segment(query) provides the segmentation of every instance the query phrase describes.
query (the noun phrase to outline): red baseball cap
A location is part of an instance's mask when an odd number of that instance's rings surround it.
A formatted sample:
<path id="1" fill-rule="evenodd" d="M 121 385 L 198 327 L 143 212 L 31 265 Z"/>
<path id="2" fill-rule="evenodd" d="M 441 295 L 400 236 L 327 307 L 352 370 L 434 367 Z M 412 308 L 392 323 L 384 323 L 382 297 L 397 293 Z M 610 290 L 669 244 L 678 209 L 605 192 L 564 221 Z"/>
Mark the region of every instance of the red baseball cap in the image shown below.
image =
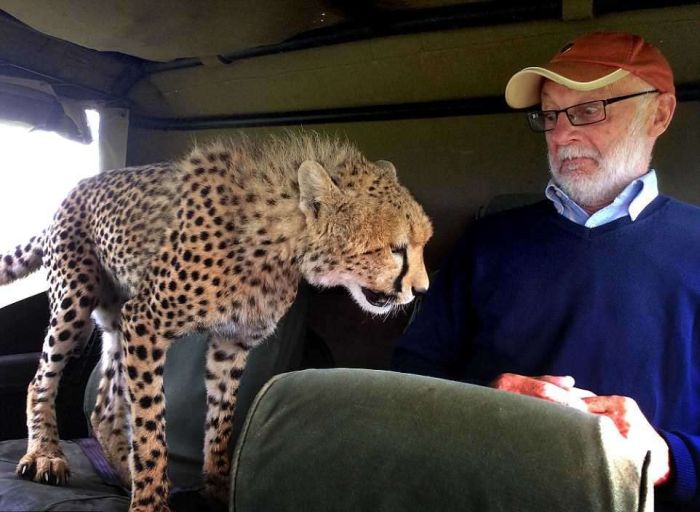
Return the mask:
<path id="1" fill-rule="evenodd" d="M 541 86 L 544 79 L 549 79 L 573 90 L 584 91 L 594 90 L 612 83 L 630 74 L 638 76 L 660 92 L 669 92 L 675 94 L 672 69 L 664 56 L 653 46 L 635 34 L 607 32 L 597 32 L 584 35 L 565 45 L 544 67 L 527 67 L 512 76 L 506 87 L 505 98 L 508 105 L 514 108 L 524 108 L 539 104 Z"/>

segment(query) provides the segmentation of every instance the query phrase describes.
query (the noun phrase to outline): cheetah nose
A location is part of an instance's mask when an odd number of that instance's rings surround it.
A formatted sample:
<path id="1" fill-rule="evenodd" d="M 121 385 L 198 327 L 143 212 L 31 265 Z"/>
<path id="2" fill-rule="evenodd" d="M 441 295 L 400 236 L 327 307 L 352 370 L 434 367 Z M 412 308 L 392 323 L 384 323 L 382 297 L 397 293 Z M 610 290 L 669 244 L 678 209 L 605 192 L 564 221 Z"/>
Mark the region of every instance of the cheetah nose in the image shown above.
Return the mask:
<path id="1" fill-rule="evenodd" d="M 412 287 L 412 290 L 413 294 L 416 298 L 421 297 L 427 293 L 427 288 L 418 288 Z"/>

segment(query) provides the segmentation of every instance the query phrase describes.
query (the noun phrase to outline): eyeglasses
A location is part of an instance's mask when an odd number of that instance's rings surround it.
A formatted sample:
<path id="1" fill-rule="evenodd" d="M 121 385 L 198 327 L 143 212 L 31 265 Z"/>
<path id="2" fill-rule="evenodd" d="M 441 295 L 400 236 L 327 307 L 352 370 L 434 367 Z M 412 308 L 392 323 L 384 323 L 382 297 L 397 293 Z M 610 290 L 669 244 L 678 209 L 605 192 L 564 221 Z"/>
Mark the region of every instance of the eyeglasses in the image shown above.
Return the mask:
<path id="1" fill-rule="evenodd" d="M 575 105 L 559 110 L 532 111 L 527 113 L 527 118 L 531 129 L 537 132 L 546 132 L 554 129 L 556 125 L 559 114 L 563 112 L 565 113 L 570 123 L 575 126 L 582 126 L 597 123 L 606 119 L 606 106 L 616 102 L 652 93 L 660 92 L 656 90 L 650 90 L 602 100 L 591 101 Z"/>

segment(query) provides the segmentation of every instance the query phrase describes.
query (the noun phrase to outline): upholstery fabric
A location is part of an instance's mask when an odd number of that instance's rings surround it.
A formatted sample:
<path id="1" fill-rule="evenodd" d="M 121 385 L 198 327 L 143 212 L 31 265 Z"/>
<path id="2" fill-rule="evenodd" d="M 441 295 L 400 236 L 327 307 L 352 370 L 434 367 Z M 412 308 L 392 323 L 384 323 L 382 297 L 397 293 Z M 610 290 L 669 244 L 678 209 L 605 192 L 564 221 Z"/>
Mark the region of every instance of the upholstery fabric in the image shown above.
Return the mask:
<path id="1" fill-rule="evenodd" d="M 434 510 L 487 512 L 494 511 L 625 511 L 652 510 L 652 489 L 645 479 L 644 454 L 636 452 L 623 441 L 609 420 L 539 400 L 467 384 L 426 377 L 371 370 L 334 369 L 330 370 L 307 370 L 278 376 L 264 387 L 251 409 L 234 458 L 231 510 L 236 512 L 273 511 L 351 511 L 402 512 Z"/>
<path id="2" fill-rule="evenodd" d="M 201 468 L 203 460 L 204 426 L 206 412 L 205 365 L 207 338 L 203 334 L 195 333 L 174 342 L 167 354 L 164 376 L 166 400 L 166 434 L 168 445 L 170 476 L 174 485 L 183 488 L 193 488 L 201 486 Z M 233 421 L 231 452 L 249 407 L 261 387 L 274 375 L 300 367 L 306 334 L 306 313 L 308 306 L 308 285 L 301 284 L 295 302 L 279 323 L 275 334 L 251 352 L 238 394 L 238 400 Z M 100 371 L 97 367 L 93 372 L 86 389 L 84 405 L 85 417 L 89 418 L 95 403 Z"/>
<path id="3" fill-rule="evenodd" d="M 196 491 L 202 487 L 201 476 L 204 420 L 206 412 L 206 393 L 204 383 L 206 339 L 202 334 L 193 334 L 175 342 L 168 353 L 165 371 L 166 415 L 169 450 L 169 473 L 173 486 L 170 502 L 174 511 L 207 511 L 207 503 Z M 78 443 L 64 440 L 62 445 L 70 464 L 72 475 L 68 486 L 62 487 L 44 485 L 19 479 L 15 474 L 15 467 L 26 449 L 26 438 L 0 442 L 0 511 L 67 510 L 87 510 L 107 512 L 126 512 L 129 505 L 128 493 L 119 486 L 106 484 L 95 468 L 96 459 L 93 452 L 90 459 Z M 247 409 L 258 391 L 269 378 L 278 373 L 297 368 L 303 364 L 302 357 L 306 336 L 306 312 L 308 305 L 308 287 L 302 284 L 294 304 L 279 324 L 275 334 L 252 352 L 239 389 L 238 409 L 234 419 L 232 450 L 238 432 L 242 426 Z M 84 410 L 87 421 L 94 405 L 100 371 L 94 369 L 85 391 Z"/>
<path id="4" fill-rule="evenodd" d="M 57 511 L 79 511 L 125 512 L 129 505 L 129 496 L 120 489 L 105 484 L 95 472 L 89 460 L 83 453 L 77 443 L 66 441 L 60 443 L 68 459 L 72 474 L 69 486 L 63 487 L 44 485 L 17 478 L 15 474 L 15 468 L 19 459 L 24 455 L 26 448 L 26 440 L 12 440 L 0 443 L 0 511 L 11 512 L 48 510 Z"/>

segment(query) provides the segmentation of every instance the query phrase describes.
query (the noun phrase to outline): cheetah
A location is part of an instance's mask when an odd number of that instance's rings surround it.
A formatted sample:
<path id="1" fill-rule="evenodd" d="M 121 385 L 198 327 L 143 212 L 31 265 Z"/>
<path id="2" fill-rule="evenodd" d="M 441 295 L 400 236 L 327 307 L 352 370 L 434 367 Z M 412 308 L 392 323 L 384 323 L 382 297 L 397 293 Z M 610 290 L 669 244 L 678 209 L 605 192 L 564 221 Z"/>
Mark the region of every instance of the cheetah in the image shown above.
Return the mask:
<path id="1" fill-rule="evenodd" d="M 132 491 L 130 511 L 168 510 L 167 449 L 165 436 L 163 370 L 168 348 L 174 340 L 197 329 L 210 333 L 206 361 L 207 406 L 203 471 L 206 495 L 226 503 L 230 465 L 227 454 L 238 386 L 250 350 L 270 335 L 294 299 L 301 278 L 318 287 L 344 286 L 362 309 L 377 315 L 387 315 L 427 290 L 429 283 L 423 259 L 423 248 L 432 235 L 432 224 L 420 205 L 398 181 L 393 163 L 369 160 L 350 142 L 303 131 L 256 141 L 242 136 L 195 148 L 182 160 L 106 172 L 80 182 L 61 204 L 48 229 L 0 259 L 0 285 L 23 277 L 43 264 L 48 270 L 50 321 L 36 375 L 29 385 L 27 402 L 28 448 L 17 467 L 19 477 L 53 485 L 65 484 L 71 472 L 59 445 L 54 404 L 60 376 L 69 358 L 77 354 L 92 317 L 102 331 L 101 381 L 90 424 L 108 459 Z"/>

